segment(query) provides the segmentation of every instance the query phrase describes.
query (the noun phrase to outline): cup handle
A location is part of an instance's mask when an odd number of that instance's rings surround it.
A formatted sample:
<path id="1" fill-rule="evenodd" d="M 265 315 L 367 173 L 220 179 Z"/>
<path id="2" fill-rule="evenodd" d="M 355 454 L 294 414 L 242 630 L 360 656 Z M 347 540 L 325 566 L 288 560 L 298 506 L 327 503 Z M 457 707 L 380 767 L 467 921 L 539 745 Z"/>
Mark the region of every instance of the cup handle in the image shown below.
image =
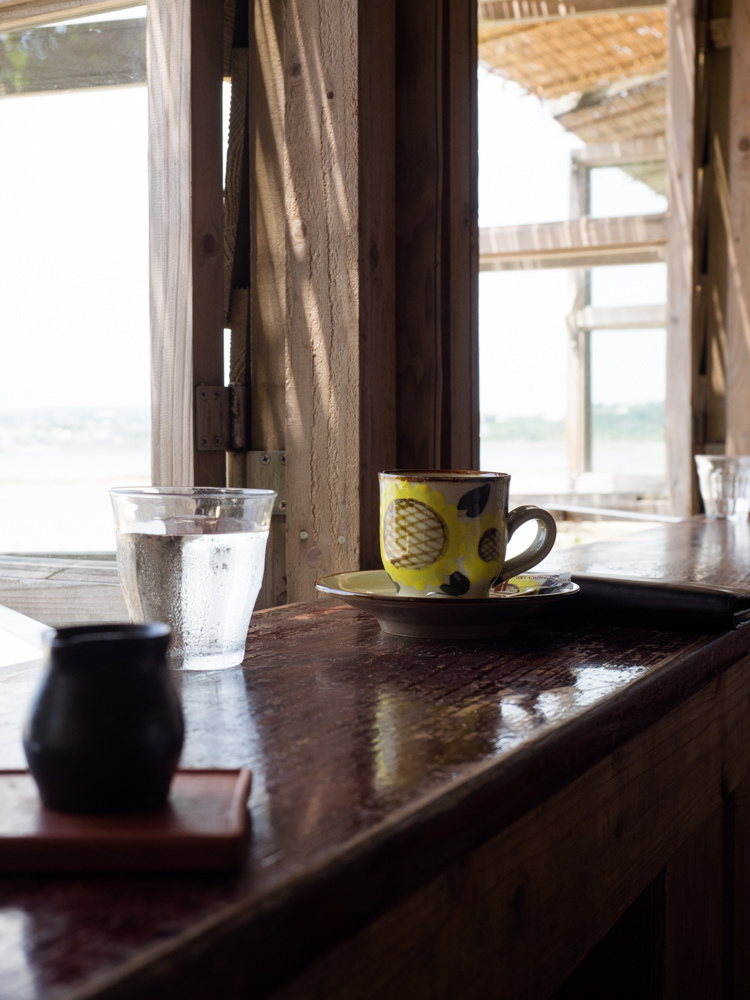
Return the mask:
<path id="1" fill-rule="evenodd" d="M 535 519 L 538 523 L 537 533 L 528 548 L 519 554 L 506 561 L 501 572 L 496 579 L 496 583 L 506 580 L 529 569 L 537 564 L 549 554 L 556 539 L 556 525 L 553 515 L 548 511 L 533 505 L 522 505 L 509 512 L 507 520 L 508 541 L 521 525 Z"/>

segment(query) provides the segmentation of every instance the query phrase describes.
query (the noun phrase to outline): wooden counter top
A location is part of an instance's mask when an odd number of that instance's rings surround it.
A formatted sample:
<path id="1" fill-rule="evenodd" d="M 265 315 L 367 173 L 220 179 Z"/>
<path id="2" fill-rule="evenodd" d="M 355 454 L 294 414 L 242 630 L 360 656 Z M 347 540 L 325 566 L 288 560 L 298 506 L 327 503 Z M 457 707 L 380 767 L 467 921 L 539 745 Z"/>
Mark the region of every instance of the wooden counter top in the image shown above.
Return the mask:
<path id="1" fill-rule="evenodd" d="M 507 638 L 468 643 L 399 639 L 380 632 L 373 618 L 322 600 L 256 614 L 242 669 L 177 675 L 188 725 L 182 767 L 252 767 L 251 833 L 244 870 L 234 876 L 25 876 L 0 879 L 0 996 L 15 1000 L 37 998 L 265 996 L 315 959 L 546 800 L 691 696 L 749 651 L 750 629 L 715 635 L 688 634 L 528 619 Z M 697 520 L 649 531 L 618 546 L 598 545 L 547 560 L 552 568 L 669 576 L 746 585 L 750 578 L 750 527 Z M 0 768 L 24 766 L 19 728 L 39 667 L 25 665 L 0 671 Z"/>

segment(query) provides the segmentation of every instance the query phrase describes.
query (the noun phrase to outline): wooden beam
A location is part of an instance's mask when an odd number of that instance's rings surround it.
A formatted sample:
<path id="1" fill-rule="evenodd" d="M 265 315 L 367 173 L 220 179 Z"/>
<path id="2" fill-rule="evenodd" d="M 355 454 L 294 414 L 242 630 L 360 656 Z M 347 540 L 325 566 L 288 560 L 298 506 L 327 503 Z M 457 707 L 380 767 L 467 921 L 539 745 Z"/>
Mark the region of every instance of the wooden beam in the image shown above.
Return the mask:
<path id="1" fill-rule="evenodd" d="M 588 305 L 575 313 L 575 324 L 582 329 L 589 330 L 597 330 L 648 329 L 665 327 L 667 323 L 667 310 L 665 305 L 654 305 L 599 308 Z"/>
<path id="2" fill-rule="evenodd" d="M 596 257 L 607 255 L 621 262 L 633 261 L 635 257 L 662 260 L 668 238 L 668 224 L 666 215 L 599 219 L 584 217 L 558 222 L 481 229 L 479 236 L 480 270 L 551 266 L 560 267 L 590 266 L 594 263 L 603 263 Z"/>
<path id="3" fill-rule="evenodd" d="M 665 137 L 661 136 L 647 138 L 588 145 L 571 151 L 571 160 L 575 163 L 584 164 L 588 167 L 620 166 L 626 164 L 657 160 L 666 160 L 667 153 Z"/>
<path id="4" fill-rule="evenodd" d="M 18 28 L 54 22 L 109 11 L 113 13 L 111 0 L 0 0 L 0 26 L 4 32 Z M 118 10 L 142 5 L 146 0 L 125 0 L 117 5 Z"/>
<path id="5" fill-rule="evenodd" d="M 221 105 L 223 23 L 222 8 L 207 0 L 149 0 L 147 24 L 147 62 L 149 83 L 152 376 L 152 475 L 155 485 L 222 485 L 225 481 L 225 456 L 223 451 L 198 451 L 194 439 L 193 395 L 197 384 L 223 385 L 223 279 Z"/>
<path id="6" fill-rule="evenodd" d="M 489 0 L 485 2 L 478 2 L 478 13 L 480 26 L 495 21 L 535 21 L 587 16 L 604 13 L 631 12 L 665 6 L 664 0 L 635 0 L 631 3 L 626 0 L 573 0 L 569 2 L 562 0 Z"/>
<path id="7" fill-rule="evenodd" d="M 665 415 L 668 484 L 673 514 L 692 514 L 697 508 L 697 483 L 693 467 L 692 425 L 694 368 L 693 347 L 694 247 L 695 157 L 694 113 L 696 64 L 695 18 L 692 0 L 669 0 L 667 7 L 668 38 L 667 119 L 667 142 L 670 152 L 667 183 L 670 208 L 668 270 L 667 377 Z"/>
<path id="8" fill-rule="evenodd" d="M 750 454 L 750 166 L 750 61 L 746 55 L 750 44 L 750 9 L 747 4 L 738 2 L 733 6 L 733 53 L 731 74 L 730 123 L 728 181 L 722 177 L 720 197 L 727 210 L 727 246 L 729 257 L 729 295 L 727 319 L 728 350 L 727 365 L 727 451 L 736 454 Z"/>
<path id="9" fill-rule="evenodd" d="M 53 27 L 39 27 L 32 30 L 33 44 L 27 29 L 20 33 L 0 35 L 0 96 L 58 93 L 84 88 L 119 87 L 146 84 L 145 37 L 145 13 L 143 19 L 117 19 L 117 13 L 112 12 L 113 20 Z"/>

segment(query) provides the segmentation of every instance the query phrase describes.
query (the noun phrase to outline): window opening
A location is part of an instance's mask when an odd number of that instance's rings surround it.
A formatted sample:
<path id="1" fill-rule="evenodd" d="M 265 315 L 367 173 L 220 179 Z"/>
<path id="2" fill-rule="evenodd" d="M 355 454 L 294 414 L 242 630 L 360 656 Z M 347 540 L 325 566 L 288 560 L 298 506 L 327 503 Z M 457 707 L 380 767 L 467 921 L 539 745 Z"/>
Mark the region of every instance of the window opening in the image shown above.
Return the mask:
<path id="1" fill-rule="evenodd" d="M 595 506 L 666 511 L 666 485 L 663 417 L 666 370 L 666 78 L 667 64 L 666 13 L 663 7 L 577 17 L 515 21 L 494 4 L 497 20 L 479 20 L 480 393 L 482 467 L 511 472 L 513 496 L 566 506 Z"/>
<path id="2" fill-rule="evenodd" d="M 0 247 L 0 335 L 5 362 L 0 369 L 0 553 L 98 551 L 114 550 L 114 536 L 107 487 L 150 483 L 150 367 L 149 342 L 147 124 L 145 6 L 16 30 L 0 32 L 0 210 L 4 238 Z"/>

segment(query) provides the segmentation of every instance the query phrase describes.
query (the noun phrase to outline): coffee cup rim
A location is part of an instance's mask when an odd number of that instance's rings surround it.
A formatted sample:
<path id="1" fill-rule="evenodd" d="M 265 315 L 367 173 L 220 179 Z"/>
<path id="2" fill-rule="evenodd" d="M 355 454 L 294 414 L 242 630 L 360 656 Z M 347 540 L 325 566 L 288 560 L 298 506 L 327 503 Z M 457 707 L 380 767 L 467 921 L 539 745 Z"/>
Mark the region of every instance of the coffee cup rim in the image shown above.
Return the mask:
<path id="1" fill-rule="evenodd" d="M 453 480 L 458 481 L 472 479 L 510 479 L 509 473 L 475 470 L 430 470 L 410 469 L 396 470 L 386 470 L 379 473 L 380 477 L 396 478 L 426 481 L 438 481 Z"/>

